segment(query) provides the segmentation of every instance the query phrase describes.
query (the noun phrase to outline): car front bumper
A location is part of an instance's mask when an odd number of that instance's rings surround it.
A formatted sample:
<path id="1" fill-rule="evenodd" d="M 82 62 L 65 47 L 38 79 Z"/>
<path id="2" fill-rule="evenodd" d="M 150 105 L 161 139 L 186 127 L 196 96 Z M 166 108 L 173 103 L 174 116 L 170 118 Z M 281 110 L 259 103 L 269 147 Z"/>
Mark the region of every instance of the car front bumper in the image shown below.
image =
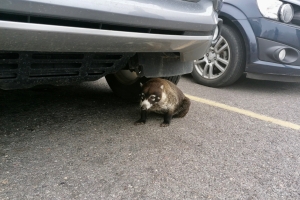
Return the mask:
<path id="1" fill-rule="evenodd" d="M 175 1 L 171 0 L 164 1 L 156 0 L 143 0 L 139 1 L 129 0 L 119 0 L 83 1 L 71 0 L 67 1 L 55 0 L 48 2 L 41 0 L 8 0 L 0 4 L 0 50 L 5 51 L 29 51 L 64 52 L 177 52 L 181 54 L 181 61 L 191 61 L 204 55 L 212 41 L 212 35 L 218 23 L 218 17 L 211 0 L 202 0 L 199 2 Z"/>
<path id="2" fill-rule="evenodd" d="M 300 81 L 300 38 L 300 30 L 298 26 L 294 25 L 286 24 L 279 22 L 274 21 L 263 18 L 255 18 L 251 19 L 248 19 L 251 25 L 256 38 L 257 45 L 257 50 L 253 52 L 250 52 L 251 55 L 256 54 L 256 59 L 251 62 L 247 64 L 247 68 L 246 70 L 250 78 L 265 79 L 270 80 L 293 81 Z M 295 53 L 296 57 L 292 62 L 282 62 L 274 57 L 273 51 L 283 48 L 291 49 Z M 274 75 L 274 78 L 271 78 L 271 75 Z M 266 75 L 264 76 L 258 74 L 260 74 Z"/>
<path id="3" fill-rule="evenodd" d="M 40 84 L 62 84 L 97 79 L 125 68 L 137 72 L 140 76 L 153 77 L 160 77 L 181 75 L 192 72 L 192 62 L 205 54 L 212 42 L 214 31 L 218 23 L 218 16 L 211 0 L 203 0 L 196 2 L 165 0 L 103 0 L 99 1 L 89 0 L 84 1 L 72 0 L 65 1 L 57 0 L 46 1 L 42 0 L 7 0 L 0 4 L 0 69 L 0 88 L 6 89 L 25 88 Z M 130 65 L 136 56 L 139 60 L 135 65 Z"/>
<path id="4" fill-rule="evenodd" d="M 0 48 L 4 51 L 24 51 L 77 52 L 180 52 L 182 61 L 194 60 L 204 55 L 211 44 L 212 36 L 198 36 L 176 35 L 151 34 L 145 33 L 137 33 L 121 31 L 100 30 L 79 28 L 48 25 L 22 23 L 14 22 L 0 21 Z"/>

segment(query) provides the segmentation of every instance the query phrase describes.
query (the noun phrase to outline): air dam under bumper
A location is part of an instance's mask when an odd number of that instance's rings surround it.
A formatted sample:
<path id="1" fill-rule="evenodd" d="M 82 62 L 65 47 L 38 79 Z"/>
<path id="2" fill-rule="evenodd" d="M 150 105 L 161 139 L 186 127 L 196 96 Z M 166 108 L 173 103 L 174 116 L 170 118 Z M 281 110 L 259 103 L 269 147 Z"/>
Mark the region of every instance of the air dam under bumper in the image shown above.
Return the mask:
<path id="1" fill-rule="evenodd" d="M 278 80 L 283 81 L 295 82 L 296 78 L 300 80 L 300 54 L 299 50 L 293 47 L 289 46 L 285 44 L 262 38 L 257 38 L 259 52 L 258 50 L 258 59 L 250 64 L 248 64 L 247 73 L 249 78 L 262 79 L 269 80 L 276 80 L 276 76 L 278 76 Z M 286 59 L 282 61 L 278 60 L 277 49 L 286 49 Z M 272 79 L 270 77 L 264 78 L 263 74 L 264 75 L 273 76 L 275 77 Z M 279 76 L 286 76 L 285 80 Z M 258 74 L 262 74 L 259 77 Z"/>
<path id="2" fill-rule="evenodd" d="M 136 33 L 119 31 L 99 30 L 80 28 L 47 25 L 33 24 L 14 22 L 0 21 L 0 44 L 1 50 L 8 51 L 32 51 L 55 52 L 180 52 L 181 61 L 190 61 L 202 57 L 211 44 L 212 36 L 197 36 L 175 35 L 150 34 L 146 33 Z"/>

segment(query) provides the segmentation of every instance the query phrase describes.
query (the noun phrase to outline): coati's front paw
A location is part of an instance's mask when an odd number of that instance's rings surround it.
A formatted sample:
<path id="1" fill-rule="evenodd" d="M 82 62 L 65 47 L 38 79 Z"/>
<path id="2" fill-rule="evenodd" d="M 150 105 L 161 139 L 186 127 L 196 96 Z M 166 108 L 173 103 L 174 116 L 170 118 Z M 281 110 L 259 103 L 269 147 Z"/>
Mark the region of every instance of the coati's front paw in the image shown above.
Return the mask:
<path id="1" fill-rule="evenodd" d="M 145 121 L 143 120 L 139 120 L 135 122 L 134 125 L 144 125 L 145 123 Z"/>
<path id="2" fill-rule="evenodd" d="M 160 127 L 167 127 L 171 124 L 170 123 L 166 123 L 164 122 L 160 124 Z"/>

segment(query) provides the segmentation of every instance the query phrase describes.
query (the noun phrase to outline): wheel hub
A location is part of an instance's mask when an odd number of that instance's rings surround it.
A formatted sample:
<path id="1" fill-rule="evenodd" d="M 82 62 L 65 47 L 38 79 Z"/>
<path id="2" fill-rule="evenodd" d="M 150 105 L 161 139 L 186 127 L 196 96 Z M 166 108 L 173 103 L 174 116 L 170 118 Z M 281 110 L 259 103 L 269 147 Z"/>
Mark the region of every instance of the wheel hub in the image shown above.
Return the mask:
<path id="1" fill-rule="evenodd" d="M 206 56 L 207 56 L 207 60 L 213 62 L 216 58 L 216 54 L 211 48 L 209 52 Z"/>

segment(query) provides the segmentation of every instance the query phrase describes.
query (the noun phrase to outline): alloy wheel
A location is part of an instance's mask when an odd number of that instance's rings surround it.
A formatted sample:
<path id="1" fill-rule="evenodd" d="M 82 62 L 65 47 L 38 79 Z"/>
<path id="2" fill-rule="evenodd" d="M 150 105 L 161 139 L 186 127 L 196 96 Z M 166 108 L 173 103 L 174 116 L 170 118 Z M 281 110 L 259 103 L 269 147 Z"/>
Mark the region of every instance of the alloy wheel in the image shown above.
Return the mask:
<path id="1" fill-rule="evenodd" d="M 227 41 L 221 35 L 215 46 L 210 47 L 209 52 L 205 54 L 203 58 L 194 61 L 194 66 L 196 70 L 203 78 L 210 79 L 215 79 L 221 76 L 226 71 L 230 61 L 230 48 Z"/>
<path id="2" fill-rule="evenodd" d="M 117 80 L 121 83 L 125 85 L 130 85 L 134 83 L 141 78 L 135 73 L 137 72 L 132 72 L 129 70 L 121 70 L 119 71 L 118 72 L 114 74 Z"/>

